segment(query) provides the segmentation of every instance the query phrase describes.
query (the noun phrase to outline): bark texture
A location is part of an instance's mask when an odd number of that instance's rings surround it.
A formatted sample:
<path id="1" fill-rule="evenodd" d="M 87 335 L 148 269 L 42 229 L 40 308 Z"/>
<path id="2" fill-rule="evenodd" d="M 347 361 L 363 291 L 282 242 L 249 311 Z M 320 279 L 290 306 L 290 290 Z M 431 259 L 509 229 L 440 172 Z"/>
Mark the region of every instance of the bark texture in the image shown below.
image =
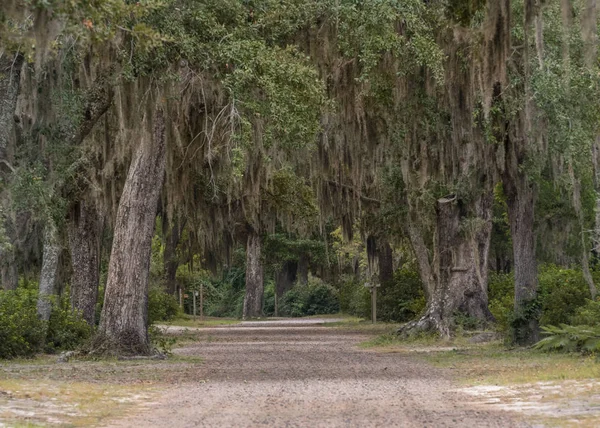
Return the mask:
<path id="1" fill-rule="evenodd" d="M 491 195 L 483 195 L 474 204 L 476 217 L 469 216 L 463 202 L 454 195 L 450 195 L 437 201 L 437 225 L 435 235 L 434 253 L 432 258 L 424 245 L 420 232 L 414 225 L 409 228 L 409 234 L 420 270 L 420 274 L 429 298 L 425 314 L 418 320 L 408 324 L 399 330 L 400 334 L 407 335 L 419 331 L 435 330 L 445 337 L 450 337 L 454 314 L 459 312 L 484 322 L 491 321 L 493 317 L 488 308 L 487 280 L 489 247 L 491 235 L 492 201 Z M 474 218 L 476 221 L 466 221 Z"/>
<path id="2" fill-rule="evenodd" d="M 108 276 L 98 338 L 99 342 L 96 352 L 113 353 L 147 354 L 151 351 L 147 332 L 148 310 L 148 283 L 152 240 L 158 200 L 164 174 L 166 145 L 165 136 L 165 122 L 163 111 L 159 109 L 154 113 L 152 133 L 143 138 L 133 158 L 123 190 L 115 222 L 113 244 L 109 266 Z"/>
<path id="3" fill-rule="evenodd" d="M 535 251 L 534 219 L 535 191 L 533 186 L 522 171 L 513 170 L 514 174 L 505 175 L 504 186 L 507 199 L 507 204 L 513 248 L 514 260 L 515 292 L 514 310 L 520 320 L 514 327 L 514 339 L 517 344 L 526 345 L 539 341 L 539 330 L 535 307 L 535 301 L 537 297 L 537 265 Z"/>
<path id="4" fill-rule="evenodd" d="M 101 226 L 102 222 L 96 207 L 86 201 L 81 201 L 72 208 L 69 220 L 68 230 L 72 269 L 71 288 L 71 303 L 73 308 L 81 312 L 87 323 L 92 327 L 95 323 L 95 309 L 98 295 L 99 277 L 99 259 Z"/>
<path id="5" fill-rule="evenodd" d="M 277 296 L 282 296 L 286 292 L 291 289 L 293 285 L 297 278 L 297 262 L 291 261 L 286 261 L 283 265 L 280 271 L 278 271 L 275 277 L 275 284 Z"/>
<path id="6" fill-rule="evenodd" d="M 393 275 L 394 271 L 393 262 L 393 254 L 392 249 L 388 241 L 382 240 L 379 245 L 378 259 L 379 269 L 379 278 L 381 286 L 384 287 L 389 284 L 393 281 Z"/>
<path id="7" fill-rule="evenodd" d="M 302 254 L 299 258 L 297 269 L 297 280 L 299 284 L 305 285 L 308 283 L 309 261 L 308 256 Z"/>
<path id="8" fill-rule="evenodd" d="M 259 234 L 252 230 L 248 235 L 246 253 L 246 291 L 243 306 L 243 318 L 245 319 L 258 317 L 262 316 L 263 296 L 264 292 L 263 275 L 263 267 L 261 259 L 261 238 Z"/>
<path id="9" fill-rule="evenodd" d="M 19 55 L 12 56 L 4 55 L 0 60 L 0 181 L 9 182 L 11 174 L 16 136 L 15 129 L 15 112 L 19 89 L 20 78 L 23 61 L 23 57 Z M 4 228 L 6 243 L 2 246 L 2 237 L 0 237 L 0 274 L 1 286 L 6 290 L 15 290 L 18 285 L 18 274 L 15 253 L 15 246 L 16 240 L 14 220 L 11 211 L 8 195 L 0 191 L 0 227 Z"/>
<path id="10" fill-rule="evenodd" d="M 52 308 L 52 298 L 56 293 L 59 264 L 61 249 L 56 234 L 56 230 L 48 230 L 45 234 L 43 253 L 42 266 L 39 283 L 39 292 L 37 306 L 38 317 L 44 321 L 49 321 Z"/>

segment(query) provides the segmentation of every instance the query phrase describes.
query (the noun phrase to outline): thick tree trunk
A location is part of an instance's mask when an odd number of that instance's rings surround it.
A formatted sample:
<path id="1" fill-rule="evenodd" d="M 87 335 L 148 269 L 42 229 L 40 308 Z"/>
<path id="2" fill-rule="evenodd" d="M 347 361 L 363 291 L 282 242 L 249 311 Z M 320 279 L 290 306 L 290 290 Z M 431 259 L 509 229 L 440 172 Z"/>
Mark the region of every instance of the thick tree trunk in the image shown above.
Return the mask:
<path id="1" fill-rule="evenodd" d="M 384 287 L 392 283 L 394 270 L 393 265 L 393 253 L 390 244 L 384 240 L 380 242 L 379 249 L 378 261 L 379 267 L 379 278 L 381 286 Z"/>
<path id="2" fill-rule="evenodd" d="M 247 241 L 246 256 L 246 291 L 243 306 L 243 319 L 253 318 L 262 316 L 263 297 L 264 293 L 263 274 L 263 267 L 261 259 L 261 238 L 259 234 L 254 231 L 250 231 Z"/>
<path id="3" fill-rule="evenodd" d="M 420 331 L 435 330 L 445 337 L 450 337 L 454 314 L 459 312 L 479 320 L 483 323 L 494 320 L 488 308 L 487 279 L 489 246 L 491 236 L 492 196 L 487 194 L 474 203 L 471 219 L 467 215 L 467 211 L 463 205 L 463 201 L 457 199 L 454 194 L 437 201 L 437 219 L 435 253 L 432 259 L 425 253 L 416 227 L 409 235 L 420 267 L 420 273 L 429 295 L 427 309 L 422 318 L 401 328 L 399 332 L 405 335 Z M 471 225 L 467 230 L 466 223 Z"/>
<path id="4" fill-rule="evenodd" d="M 19 91 L 20 75 L 24 58 L 20 55 L 13 56 L 5 55 L 0 59 L 0 181 L 9 182 L 12 169 L 14 149 L 14 143 L 16 139 L 15 128 L 15 115 L 17 99 Z M 3 246 L 2 241 L 0 236 L 0 274 L 1 286 L 6 290 L 15 290 L 18 285 L 18 276 L 14 245 L 16 241 L 15 230 L 13 219 L 10 214 L 11 209 L 8 196 L 3 191 L 0 195 L 0 207 L 4 207 L 0 218 L 0 227 L 4 227 L 6 242 Z"/>
<path id="5" fill-rule="evenodd" d="M 108 353 L 148 354 L 151 350 L 147 331 L 148 313 L 148 285 L 151 249 L 158 199 L 163 180 L 166 147 L 165 136 L 165 121 L 162 110 L 158 109 L 154 114 L 152 135 L 145 135 L 133 158 L 124 187 L 116 217 L 112 250 L 109 265 L 104 304 L 101 316 L 96 352 Z"/>
<path id="6" fill-rule="evenodd" d="M 101 220 L 96 207 L 86 201 L 81 201 L 73 207 L 70 215 L 68 229 L 72 268 L 71 291 L 71 304 L 74 309 L 80 311 L 87 323 L 92 327 L 95 323 L 95 311 L 98 293 L 99 279 L 99 256 L 100 248 Z"/>
<path id="7" fill-rule="evenodd" d="M 533 186 L 529 181 L 524 173 L 519 172 L 508 177 L 504 180 L 514 257 L 515 295 L 514 308 L 515 312 L 514 339 L 517 344 L 526 345 L 539 341 L 539 332 L 537 316 L 535 308 L 537 293 L 537 265 L 535 253 L 534 217 L 535 193 Z"/>
<path id="8" fill-rule="evenodd" d="M 281 269 L 276 273 L 275 278 L 275 288 L 277 296 L 281 296 L 286 292 L 291 289 L 293 285 L 297 278 L 297 262 L 292 261 L 288 261 L 283 264 Z"/>
<path id="9" fill-rule="evenodd" d="M 39 292 L 37 306 L 38 317 L 44 321 L 49 321 L 52 308 L 52 298 L 56 295 L 57 281 L 61 248 L 58 241 L 56 231 L 50 226 L 48 231 L 45 234 L 42 265 L 39 282 Z"/>
<path id="10" fill-rule="evenodd" d="M 308 257 L 304 253 L 299 258 L 297 269 L 297 278 L 298 284 L 305 285 L 308 283 L 309 261 Z"/>
<path id="11" fill-rule="evenodd" d="M 178 290 L 178 286 L 176 278 L 177 270 L 179 266 L 179 259 L 177 255 L 177 250 L 185 222 L 181 222 L 177 219 L 173 219 L 171 226 L 168 221 L 164 221 L 163 225 L 163 229 L 167 235 L 165 241 L 165 246 L 163 256 L 163 261 L 165 269 L 165 280 L 168 292 L 173 295 L 177 295 Z"/>

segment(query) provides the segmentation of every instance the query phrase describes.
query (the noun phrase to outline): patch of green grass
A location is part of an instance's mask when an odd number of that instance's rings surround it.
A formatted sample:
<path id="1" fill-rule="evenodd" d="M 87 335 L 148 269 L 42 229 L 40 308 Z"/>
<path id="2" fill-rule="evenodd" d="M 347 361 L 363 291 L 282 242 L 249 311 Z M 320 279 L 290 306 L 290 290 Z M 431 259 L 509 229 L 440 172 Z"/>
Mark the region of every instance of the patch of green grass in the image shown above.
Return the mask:
<path id="1" fill-rule="evenodd" d="M 517 384 L 547 381 L 576 380 L 593 379 L 600 377 L 600 365 L 596 357 L 591 356 L 583 357 L 579 354 L 569 354 L 545 353 L 529 349 L 506 349 L 502 344 L 489 344 L 463 349 L 431 353 L 425 357 L 431 363 L 440 367 L 450 367 L 466 381 L 472 384 Z"/>

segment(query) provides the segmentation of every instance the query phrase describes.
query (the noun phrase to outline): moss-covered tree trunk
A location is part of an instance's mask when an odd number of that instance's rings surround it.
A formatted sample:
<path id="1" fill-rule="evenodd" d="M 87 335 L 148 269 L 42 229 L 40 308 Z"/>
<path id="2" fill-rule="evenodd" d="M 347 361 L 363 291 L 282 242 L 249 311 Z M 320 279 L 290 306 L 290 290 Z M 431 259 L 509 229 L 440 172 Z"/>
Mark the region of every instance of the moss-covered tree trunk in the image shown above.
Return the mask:
<path id="1" fill-rule="evenodd" d="M 159 195 L 163 181 L 166 148 L 165 133 L 165 120 L 162 110 L 158 109 L 154 114 L 151 133 L 146 132 L 133 158 L 124 187 L 117 213 L 114 230 L 114 235 L 104 302 L 99 330 L 97 352 L 110 352 L 136 354 L 148 354 L 151 350 L 147 331 L 148 313 L 148 284 L 152 241 Z"/>
<path id="2" fill-rule="evenodd" d="M 12 56 L 5 53 L 0 60 L 0 182 L 9 182 L 13 167 L 14 143 L 16 139 L 15 126 L 15 114 L 18 95 L 21 71 L 24 58 L 20 55 Z M 18 276 L 14 245 L 16 241 L 14 220 L 11 214 L 8 195 L 4 191 L 0 191 L 0 228 L 4 229 L 4 237 L 0 236 L 0 285 L 7 290 L 15 290 L 18 284 Z"/>
<path id="3" fill-rule="evenodd" d="M 38 317 L 44 321 L 49 321 L 52 308 L 52 297 L 56 294 L 58 273 L 61 249 L 56 230 L 52 225 L 48 225 L 45 234 L 43 248 L 42 266 L 40 274 L 39 285 L 39 290 L 37 306 Z"/>
<path id="4" fill-rule="evenodd" d="M 399 332 L 406 335 L 421 331 L 436 331 L 445 337 L 450 337 L 454 316 L 458 312 L 484 322 L 494 320 L 488 308 L 487 278 L 488 274 L 488 257 L 491 234 L 492 202 L 491 194 L 482 196 L 473 203 L 469 211 L 464 202 L 453 195 L 437 200 L 434 254 L 430 255 L 417 225 L 409 225 L 409 236 L 418 262 L 421 278 L 425 286 L 428 299 L 426 312 L 419 320 L 412 322 L 401 328 Z"/>
<path id="5" fill-rule="evenodd" d="M 95 323 L 95 309 L 98 295 L 100 238 L 102 223 L 98 210 L 92 203 L 82 200 L 73 206 L 69 218 L 68 230 L 72 269 L 71 286 L 71 304 L 73 308 L 81 312 L 87 323 L 92 327 Z"/>
<path id="6" fill-rule="evenodd" d="M 507 172 L 504 177 L 504 186 L 508 211 L 514 259 L 515 294 L 514 307 L 515 311 L 514 332 L 514 341 L 520 345 L 527 345 L 539 341 L 539 329 L 535 304 L 537 296 L 537 264 L 535 250 L 534 216 L 535 198 L 535 190 L 525 173 L 519 170 L 517 165 L 507 165 Z"/>
<path id="7" fill-rule="evenodd" d="M 246 291 L 243 306 L 243 318 L 245 319 L 258 317 L 262 316 L 263 298 L 264 293 L 263 272 L 263 267 L 261 257 L 261 237 L 256 231 L 252 230 L 248 233 L 246 252 Z"/>

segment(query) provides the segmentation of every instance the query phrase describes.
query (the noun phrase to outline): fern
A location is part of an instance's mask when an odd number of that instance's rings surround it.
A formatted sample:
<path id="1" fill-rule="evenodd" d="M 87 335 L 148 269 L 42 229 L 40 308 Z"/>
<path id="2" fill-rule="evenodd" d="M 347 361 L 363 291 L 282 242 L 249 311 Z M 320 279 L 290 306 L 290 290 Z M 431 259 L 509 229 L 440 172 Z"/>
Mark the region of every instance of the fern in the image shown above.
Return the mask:
<path id="1" fill-rule="evenodd" d="M 557 326 L 548 326 L 542 327 L 543 333 L 547 336 L 538 342 L 534 347 L 539 350 L 548 351 L 579 352 L 592 353 L 600 351 L 600 326 L 592 326 L 584 325 L 572 326 L 564 324 Z"/>

